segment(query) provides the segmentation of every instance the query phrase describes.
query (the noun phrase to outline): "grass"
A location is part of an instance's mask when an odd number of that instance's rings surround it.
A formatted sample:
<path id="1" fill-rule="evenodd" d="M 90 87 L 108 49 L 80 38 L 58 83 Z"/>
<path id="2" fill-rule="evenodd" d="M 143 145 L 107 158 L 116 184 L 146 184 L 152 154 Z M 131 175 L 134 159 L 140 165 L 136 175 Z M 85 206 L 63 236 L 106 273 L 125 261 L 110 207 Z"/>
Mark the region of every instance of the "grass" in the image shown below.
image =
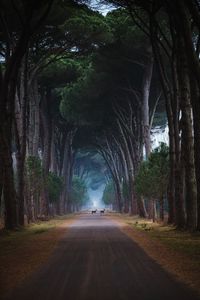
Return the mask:
<path id="1" fill-rule="evenodd" d="M 200 233 L 193 233 L 186 231 L 179 231 L 174 227 L 159 223 L 154 223 L 150 220 L 142 219 L 128 215 L 121 215 L 117 214 L 115 218 L 122 226 L 122 231 L 135 241 L 146 253 L 156 261 L 165 269 L 177 279 L 189 285 L 200 294 Z M 127 223 L 130 226 L 126 226 Z"/>
<path id="2" fill-rule="evenodd" d="M 41 234 L 49 231 L 53 229 L 54 229 L 60 225 L 66 220 L 71 218 L 73 217 L 69 215 L 67 216 L 57 217 L 48 221 L 38 221 L 40 222 L 30 224 L 23 228 L 20 228 L 14 231 L 11 231 L 2 229 L 0 232 L 0 259 L 2 254 L 5 255 L 6 250 L 11 250 L 15 248 L 16 247 L 20 247 L 20 244 L 29 240 L 32 240 L 34 235 L 37 234 Z"/>
<path id="3" fill-rule="evenodd" d="M 147 232 L 149 236 L 153 238 L 158 240 L 172 249 L 180 252 L 189 256 L 193 259 L 200 264 L 200 233 L 193 233 L 186 231 L 179 231 L 173 226 L 166 225 L 158 223 L 153 223 L 152 221 L 138 218 L 125 217 L 126 223 L 130 225 L 139 230 Z"/>

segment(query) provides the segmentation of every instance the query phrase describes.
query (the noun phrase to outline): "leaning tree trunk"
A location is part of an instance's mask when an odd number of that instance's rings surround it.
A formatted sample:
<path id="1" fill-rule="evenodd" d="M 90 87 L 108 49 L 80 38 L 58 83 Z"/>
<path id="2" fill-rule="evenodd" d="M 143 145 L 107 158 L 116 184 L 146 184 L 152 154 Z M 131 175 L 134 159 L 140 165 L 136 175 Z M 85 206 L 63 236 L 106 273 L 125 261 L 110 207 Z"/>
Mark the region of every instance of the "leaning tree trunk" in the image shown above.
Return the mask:
<path id="1" fill-rule="evenodd" d="M 63 190 L 61 196 L 61 211 L 62 213 L 71 212 L 71 205 L 70 200 L 72 183 L 73 171 L 74 157 L 72 145 L 73 139 L 77 129 L 73 129 L 69 131 L 65 140 L 64 155 L 64 157 L 62 167 L 62 176 L 64 181 L 64 185 Z"/>
<path id="2" fill-rule="evenodd" d="M 106 138 L 107 143 L 107 145 L 106 143 L 108 149 L 105 150 L 105 147 L 99 146 L 99 152 L 105 161 L 106 164 L 111 174 L 112 180 L 113 180 L 116 197 L 116 209 L 118 212 L 122 212 L 123 202 L 122 182 L 121 182 L 118 170 L 117 171 L 116 163 L 113 152 L 111 148 L 107 139 Z"/>
<path id="3" fill-rule="evenodd" d="M 116 142 L 119 149 L 120 156 L 123 169 L 123 188 L 125 188 L 126 189 L 126 193 L 124 195 L 124 206 L 123 211 L 124 213 L 128 213 L 129 211 L 130 197 L 127 190 L 128 186 L 129 186 L 129 179 L 128 164 L 126 155 L 122 146 L 117 140 Z"/>
<path id="4" fill-rule="evenodd" d="M 131 211 L 130 210 L 131 214 L 135 215 L 137 212 L 137 202 L 134 187 L 134 167 L 133 162 L 130 151 L 130 146 L 128 142 L 126 130 L 123 125 L 124 123 L 122 119 L 123 118 L 118 118 L 117 121 L 118 128 L 122 139 L 122 143 L 127 166 L 128 172 L 128 177 L 129 195 L 129 199 Z"/>

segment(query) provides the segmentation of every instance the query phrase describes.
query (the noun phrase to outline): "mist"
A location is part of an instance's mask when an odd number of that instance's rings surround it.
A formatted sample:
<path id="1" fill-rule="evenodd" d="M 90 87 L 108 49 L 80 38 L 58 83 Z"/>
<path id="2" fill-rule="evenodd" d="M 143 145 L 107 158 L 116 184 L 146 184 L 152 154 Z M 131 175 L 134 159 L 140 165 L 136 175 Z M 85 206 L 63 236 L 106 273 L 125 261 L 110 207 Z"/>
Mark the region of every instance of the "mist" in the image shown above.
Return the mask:
<path id="1" fill-rule="evenodd" d="M 90 199 L 89 201 L 90 205 L 89 203 L 89 208 L 96 209 L 101 209 L 105 207 L 105 205 L 102 200 L 102 197 L 105 186 L 105 184 L 100 185 L 96 190 L 94 190 L 90 188 L 88 189 L 89 199 Z"/>

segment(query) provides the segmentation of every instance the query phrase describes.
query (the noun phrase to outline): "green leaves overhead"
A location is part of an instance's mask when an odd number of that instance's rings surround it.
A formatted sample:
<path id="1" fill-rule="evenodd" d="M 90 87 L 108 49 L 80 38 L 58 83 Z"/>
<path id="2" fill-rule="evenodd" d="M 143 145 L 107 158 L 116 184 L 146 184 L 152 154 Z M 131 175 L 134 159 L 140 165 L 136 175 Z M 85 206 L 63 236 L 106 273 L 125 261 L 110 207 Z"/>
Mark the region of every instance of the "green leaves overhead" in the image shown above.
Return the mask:
<path id="1" fill-rule="evenodd" d="M 93 40 L 91 45 L 95 45 L 93 53 L 86 59 L 87 63 L 82 74 L 76 82 L 69 85 L 63 89 L 62 96 L 62 101 L 60 107 L 63 117 L 70 121 L 72 121 L 79 125 L 86 125 L 91 124 L 94 126 L 101 126 L 105 129 L 107 125 L 112 127 L 113 117 L 113 109 L 112 111 L 113 102 L 117 101 L 124 102 L 125 97 L 135 97 L 126 91 L 132 87 L 136 89 L 140 89 L 142 80 L 142 72 L 141 61 L 145 56 L 145 42 L 137 42 L 144 41 L 144 36 L 133 24 L 132 20 L 127 14 L 125 10 L 117 10 L 104 17 L 99 15 L 87 14 L 84 12 L 77 16 L 72 18 L 66 22 L 65 31 L 68 25 L 69 31 L 76 37 L 77 33 L 80 41 L 83 36 L 86 43 L 91 43 L 90 37 Z M 102 36 L 99 32 L 109 33 L 109 39 L 102 39 L 103 43 L 98 40 Z M 87 26 L 84 34 L 82 35 L 81 30 Z M 98 51 L 96 51 L 96 43 L 98 41 Z M 89 19 L 91 20 L 90 26 L 87 24 Z M 136 45 L 140 44 L 140 49 Z M 84 49 L 88 49 L 86 44 Z M 79 17 L 83 18 L 79 21 Z M 75 23 L 78 24 L 75 28 Z"/>
<path id="2" fill-rule="evenodd" d="M 61 112 L 64 118 L 75 122 L 79 125 L 89 124 L 87 123 L 92 121 L 91 120 L 97 124 L 101 124 L 105 110 L 105 106 L 103 106 L 105 98 L 104 96 L 108 88 L 108 81 L 109 79 L 106 74 L 102 72 L 97 74 L 91 65 L 90 65 L 84 72 L 82 76 L 74 84 L 70 85 L 63 89 L 62 97 L 62 101 L 60 106 Z M 98 100 L 101 98 L 101 101 Z"/>
<path id="3" fill-rule="evenodd" d="M 39 81 L 42 86 L 53 88 L 61 88 L 74 81 L 76 81 L 82 72 L 82 67 L 80 63 L 78 61 L 70 59 L 61 59 L 59 60 L 54 62 L 48 65 L 41 73 L 39 77 Z"/>
<path id="4" fill-rule="evenodd" d="M 86 52 L 97 49 L 99 47 L 112 40 L 112 35 L 110 31 L 110 27 L 108 25 L 104 20 L 103 16 L 98 13 L 87 10 L 82 9 L 80 12 L 76 13 L 69 19 L 63 24 L 62 29 L 65 33 L 66 38 L 74 41 L 74 47 L 75 45 L 74 51 L 80 51 Z"/>
<path id="5" fill-rule="evenodd" d="M 106 21 L 110 28 L 111 32 L 113 36 L 113 41 L 126 46 L 128 51 L 131 50 L 139 48 L 141 49 L 146 44 L 146 40 L 144 35 L 133 22 L 133 21 L 129 13 L 124 9 L 117 9 L 107 14 L 106 19 Z"/>

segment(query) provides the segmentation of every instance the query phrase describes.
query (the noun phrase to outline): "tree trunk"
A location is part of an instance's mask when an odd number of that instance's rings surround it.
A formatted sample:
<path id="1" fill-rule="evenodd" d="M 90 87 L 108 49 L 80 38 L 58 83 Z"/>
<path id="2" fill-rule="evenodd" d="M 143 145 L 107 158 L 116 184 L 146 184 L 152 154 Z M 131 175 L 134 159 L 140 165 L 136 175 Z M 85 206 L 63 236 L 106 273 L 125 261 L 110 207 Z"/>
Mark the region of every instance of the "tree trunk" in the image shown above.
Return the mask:
<path id="1" fill-rule="evenodd" d="M 1 114 L 0 123 L 0 155 L 2 164 L 3 176 L 3 193 L 5 205 L 5 227 L 8 229 L 13 229 L 18 225 L 17 220 L 17 209 L 16 207 L 17 203 L 16 198 L 16 194 L 14 182 L 13 164 L 12 153 L 12 124 L 14 109 L 14 98 L 13 94 L 15 93 L 15 85 L 9 88 L 12 90 L 9 95 L 0 95 L 1 101 L 1 105 L 0 116 Z M 9 112 L 3 104 L 4 101 L 8 104 Z M 2 98 L 5 97 L 6 99 Z"/>
<path id="2" fill-rule="evenodd" d="M 28 152 L 30 156 L 33 156 L 38 157 L 39 144 L 40 132 L 40 108 L 39 106 L 40 102 L 40 98 L 38 90 L 38 84 L 37 77 L 34 77 L 32 81 L 28 83 L 29 103 L 29 116 L 28 137 Z"/>
<path id="3" fill-rule="evenodd" d="M 43 152 L 42 159 L 43 177 L 44 183 L 42 191 L 41 206 L 41 214 L 45 216 L 49 216 L 49 197 L 47 185 L 46 183 L 48 179 L 49 170 L 50 166 L 51 154 L 51 149 L 52 129 L 52 122 L 49 110 L 51 99 L 51 92 L 47 90 L 46 96 L 45 94 L 43 100 L 42 98 L 41 111 L 43 130 Z"/>
<path id="4" fill-rule="evenodd" d="M 197 83 L 193 75 L 194 74 L 190 74 L 191 82 L 190 81 L 191 91 L 191 95 L 193 110 L 193 116 L 194 136 L 194 146 L 195 166 L 196 177 L 197 191 L 197 230 L 200 231 L 200 154 L 199 156 L 200 150 L 200 123 L 199 119 L 200 113 L 200 94 Z"/>
<path id="5" fill-rule="evenodd" d="M 163 221 L 164 221 L 164 201 L 163 196 L 162 194 L 159 200 L 160 208 L 160 220 Z"/>
<path id="6" fill-rule="evenodd" d="M 51 172 L 55 173 L 56 175 L 58 172 L 57 164 L 56 155 L 56 151 L 55 138 L 54 123 L 53 121 L 52 128 L 53 128 L 52 131 L 51 147 L 51 159 L 50 168 Z"/>
<path id="7" fill-rule="evenodd" d="M 169 131 L 169 142 L 170 164 L 170 173 L 168 191 L 168 196 L 169 214 L 168 223 L 175 223 L 180 228 L 185 228 L 185 216 L 183 196 L 183 186 L 181 169 L 180 162 L 180 144 L 178 126 L 178 118 L 179 114 L 178 107 L 178 96 L 176 91 L 177 87 L 175 85 L 175 91 L 171 86 L 169 82 L 167 72 L 166 74 L 164 60 L 161 53 L 157 40 L 157 27 L 155 19 L 152 16 L 150 19 L 150 28 L 151 38 L 154 55 L 157 65 L 159 73 L 160 80 L 162 87 L 166 103 L 166 109 L 168 121 Z M 176 73 L 173 65 L 172 68 L 172 73 L 175 77 L 174 79 L 176 80 Z"/>
<path id="8" fill-rule="evenodd" d="M 143 121 L 142 119 L 143 127 L 143 135 L 145 148 L 146 160 L 150 154 L 151 150 L 150 128 L 149 108 L 149 100 L 151 81 L 152 77 L 153 65 L 153 60 L 152 49 L 150 49 L 149 57 L 148 58 L 148 62 L 145 68 L 144 75 L 143 74 L 142 94 L 142 113 Z"/>
<path id="9" fill-rule="evenodd" d="M 189 72 L 187 64 L 187 60 L 186 55 L 184 49 L 184 43 L 180 36 L 179 41 L 179 46 L 180 46 L 178 55 L 179 59 L 179 82 L 181 93 L 181 101 L 180 106 L 181 104 L 182 117 L 181 121 L 182 127 L 182 135 L 183 143 L 182 141 L 183 150 L 182 148 L 183 153 L 185 169 L 186 198 L 187 220 L 187 228 L 191 230 L 195 230 L 197 225 L 197 209 L 196 186 L 195 168 L 194 161 L 194 143 L 192 126 L 192 113 L 190 95 L 190 84 L 188 74 Z"/>
<path id="10" fill-rule="evenodd" d="M 3 188 L 3 172 L 1 158 L 0 156 L 0 217 L 1 219 L 2 209 L 2 202 Z"/>
<path id="11" fill-rule="evenodd" d="M 140 217 L 143 218 L 147 218 L 148 216 L 148 215 L 144 201 L 144 198 L 142 197 L 138 197 L 137 201 L 138 205 L 138 212 Z"/>
<path id="12" fill-rule="evenodd" d="M 4 132 L 5 133 L 1 133 L 2 129 L 0 129 L 0 145 L 1 143 L 0 150 L 0 155 L 3 161 L 4 161 L 3 166 L 3 194 L 5 206 L 5 228 L 8 229 L 13 229 L 18 226 L 17 222 L 17 218 L 16 199 L 16 194 L 14 184 L 13 163 L 12 159 L 11 146 L 7 147 L 7 142 L 5 145 L 4 143 L 7 139 L 3 136 L 9 133 L 10 132 L 6 130 L 5 125 L 3 130 Z M 2 137 L 4 140 L 4 142 L 2 142 Z"/>
<path id="13" fill-rule="evenodd" d="M 18 208 L 19 224 L 24 227 L 24 184 L 25 186 L 24 174 L 26 150 L 26 140 L 27 118 L 27 60 L 28 58 L 26 54 L 22 62 L 21 70 L 21 74 L 19 92 L 19 98 L 16 94 L 15 100 L 16 98 L 16 111 L 15 118 L 16 116 L 15 125 L 16 138 L 17 142 L 16 144 L 17 148 L 16 156 L 17 162 L 17 188 Z"/>

